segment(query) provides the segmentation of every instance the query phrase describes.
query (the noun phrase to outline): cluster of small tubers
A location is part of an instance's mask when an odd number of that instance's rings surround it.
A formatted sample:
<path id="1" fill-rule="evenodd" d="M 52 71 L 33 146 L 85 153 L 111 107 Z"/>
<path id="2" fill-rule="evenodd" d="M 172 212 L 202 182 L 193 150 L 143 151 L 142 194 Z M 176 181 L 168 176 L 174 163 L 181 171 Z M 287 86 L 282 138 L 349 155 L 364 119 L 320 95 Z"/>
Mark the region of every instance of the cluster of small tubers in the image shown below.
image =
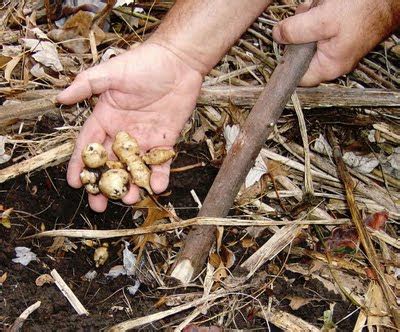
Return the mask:
<path id="1" fill-rule="evenodd" d="M 122 131 L 116 135 L 112 148 L 114 154 L 118 157 L 119 161 L 108 160 L 107 152 L 101 144 L 97 143 L 90 143 L 82 150 L 82 159 L 85 167 L 80 174 L 81 181 L 88 193 L 95 195 L 101 193 L 107 197 L 115 200 L 123 198 L 128 193 L 130 182 L 138 186 L 145 189 L 151 194 L 150 180 L 151 172 L 147 165 L 157 165 L 162 164 L 174 157 L 176 153 L 172 150 L 163 148 L 155 148 L 146 153 L 141 155 L 138 143 L 134 138 L 127 133 Z"/>

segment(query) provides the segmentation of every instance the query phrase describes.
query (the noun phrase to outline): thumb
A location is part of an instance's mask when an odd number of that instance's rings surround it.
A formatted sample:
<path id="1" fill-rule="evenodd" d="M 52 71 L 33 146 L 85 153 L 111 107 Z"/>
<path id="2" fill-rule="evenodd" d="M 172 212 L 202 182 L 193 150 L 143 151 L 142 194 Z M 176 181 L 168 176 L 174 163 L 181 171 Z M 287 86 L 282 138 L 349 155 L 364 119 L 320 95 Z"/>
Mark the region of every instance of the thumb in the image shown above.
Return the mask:
<path id="1" fill-rule="evenodd" d="M 338 31 L 338 26 L 333 18 L 327 16 L 327 11 L 323 5 L 309 9 L 311 10 L 303 12 L 285 19 L 277 24 L 273 29 L 273 37 L 276 42 L 283 44 L 299 44 L 313 42 L 328 39 L 334 37 Z"/>
<path id="2" fill-rule="evenodd" d="M 109 89 L 111 85 L 112 80 L 111 75 L 109 68 L 108 63 L 104 63 L 84 71 L 77 75 L 75 79 L 71 85 L 60 93 L 57 97 L 57 102 L 64 104 L 73 104 L 81 101 L 88 98 L 94 94 L 99 94 Z"/>

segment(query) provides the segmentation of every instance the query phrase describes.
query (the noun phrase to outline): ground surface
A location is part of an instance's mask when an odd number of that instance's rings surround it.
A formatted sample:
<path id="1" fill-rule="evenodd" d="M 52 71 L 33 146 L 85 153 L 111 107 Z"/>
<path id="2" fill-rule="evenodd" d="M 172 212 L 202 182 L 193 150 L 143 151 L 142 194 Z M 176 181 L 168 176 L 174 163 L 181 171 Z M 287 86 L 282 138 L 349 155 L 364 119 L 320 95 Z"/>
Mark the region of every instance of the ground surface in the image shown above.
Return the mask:
<path id="1" fill-rule="evenodd" d="M 3 327 L 10 326 L 26 307 L 39 300 L 43 303 L 24 325 L 25 329 L 31 331 L 75 331 L 80 329 L 88 331 L 96 331 L 133 317 L 138 317 L 157 311 L 154 305 L 162 295 L 161 291 L 142 284 L 139 293 L 132 297 L 125 288 L 134 283 L 125 275 L 112 280 L 102 276 L 121 259 L 121 243 L 118 239 L 111 241 L 110 258 L 104 266 L 96 269 L 92 258 L 93 250 L 84 245 L 78 240 L 73 240 L 77 247 L 73 252 L 59 251 L 49 254 L 48 250 L 52 243 L 52 239 L 24 239 L 25 236 L 33 234 L 40 228 L 52 229 L 56 225 L 68 225 L 73 228 L 87 228 L 88 224 L 83 220 L 89 220 L 91 226 L 100 229 L 132 228 L 132 208 L 114 204 L 103 214 L 95 214 L 88 208 L 86 196 L 81 190 L 74 190 L 67 185 L 65 179 L 66 163 L 32 175 L 27 183 L 27 178 L 20 177 L 3 185 L 0 194 L 0 201 L 6 206 L 14 208 L 18 216 L 12 219 L 13 225 L 10 230 L 2 229 L 0 236 L 0 270 L 8 271 L 8 278 L 0 292 L 0 310 Z M 324 310 L 329 309 L 329 303 L 335 303 L 335 321 L 338 321 L 352 311 L 351 306 L 337 295 L 329 292 L 318 282 L 308 281 L 296 274 L 288 272 L 274 283 L 274 288 L 269 290 L 259 299 L 263 302 L 268 303 L 268 296 L 273 296 L 280 300 L 280 308 L 291 312 L 288 298 L 295 296 L 303 298 L 316 298 L 316 301 L 306 305 L 296 311 L 296 315 L 316 325 L 320 325 Z M 196 215 L 197 207 L 189 192 L 193 188 L 202 201 L 218 169 L 209 164 L 205 167 L 190 170 L 185 172 L 173 173 L 170 185 L 170 195 L 159 199 L 164 203 L 171 202 L 181 218 L 189 218 Z M 90 317 L 79 317 L 55 285 L 36 286 L 35 278 L 55 268 L 90 312 Z M 204 146 L 187 145 L 180 146 L 181 154 L 172 167 L 178 167 L 206 160 L 207 152 Z M 26 267 L 12 262 L 15 255 L 14 249 L 17 245 L 29 247 L 39 256 L 39 261 Z M 244 328 L 255 328 L 261 330 L 267 327 L 266 323 L 252 316 L 248 308 L 244 308 L 241 318 L 239 312 L 237 319 L 239 325 Z M 94 269 L 100 274 L 92 281 L 86 281 L 83 277 L 87 272 Z M 355 318 L 351 318 L 340 325 L 343 330 L 351 330 Z M 143 330 L 155 330 L 166 323 L 162 321 L 156 326 L 146 326 Z M 286 255 L 281 254 L 281 261 L 285 261 Z M 258 239 L 263 244 L 263 236 Z"/>

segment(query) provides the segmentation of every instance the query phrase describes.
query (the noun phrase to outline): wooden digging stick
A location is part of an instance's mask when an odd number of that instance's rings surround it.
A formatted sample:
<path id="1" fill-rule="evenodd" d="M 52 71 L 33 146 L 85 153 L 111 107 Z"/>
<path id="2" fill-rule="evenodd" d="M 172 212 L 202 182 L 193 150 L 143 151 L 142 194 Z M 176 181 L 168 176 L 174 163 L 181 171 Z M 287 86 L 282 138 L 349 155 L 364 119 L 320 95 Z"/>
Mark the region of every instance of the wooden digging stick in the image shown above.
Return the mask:
<path id="1" fill-rule="evenodd" d="M 302 45 L 291 45 L 287 47 L 285 53 L 253 108 L 232 147 L 228 153 L 218 174 L 197 216 L 204 217 L 226 217 L 243 182 L 261 149 L 274 127 L 290 97 L 307 69 L 316 50 L 316 42 Z M 200 227 L 196 226 L 189 232 L 173 266 L 171 276 L 184 284 L 188 283 L 201 272 L 215 239 L 216 226 L 210 226 Z M 314 0 L 313 7 L 318 2 Z"/>

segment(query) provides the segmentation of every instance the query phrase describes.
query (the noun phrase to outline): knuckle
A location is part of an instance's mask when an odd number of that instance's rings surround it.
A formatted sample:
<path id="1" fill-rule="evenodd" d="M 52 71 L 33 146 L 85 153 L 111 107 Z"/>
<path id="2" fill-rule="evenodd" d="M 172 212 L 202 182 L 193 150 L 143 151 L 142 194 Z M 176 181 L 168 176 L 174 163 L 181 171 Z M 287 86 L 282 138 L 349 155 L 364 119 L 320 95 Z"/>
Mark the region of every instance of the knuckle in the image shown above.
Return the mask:
<path id="1" fill-rule="evenodd" d="M 285 42 L 292 43 L 294 42 L 293 34 L 291 26 L 293 26 L 287 22 L 283 22 L 277 25 L 280 31 L 280 34 L 282 38 Z"/>

